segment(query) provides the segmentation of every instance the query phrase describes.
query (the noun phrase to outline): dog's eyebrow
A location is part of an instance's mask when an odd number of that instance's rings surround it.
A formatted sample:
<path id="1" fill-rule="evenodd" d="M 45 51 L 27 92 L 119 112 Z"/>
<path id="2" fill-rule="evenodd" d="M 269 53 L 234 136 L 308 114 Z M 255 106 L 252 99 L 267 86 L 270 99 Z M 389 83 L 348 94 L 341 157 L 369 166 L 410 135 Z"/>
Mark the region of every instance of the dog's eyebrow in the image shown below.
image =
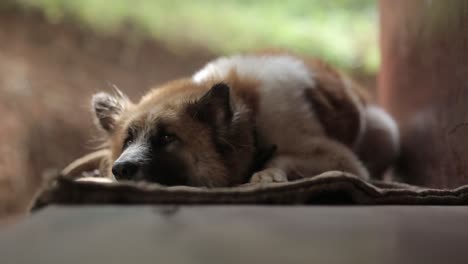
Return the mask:
<path id="1" fill-rule="evenodd" d="M 159 121 L 156 125 L 156 131 L 154 132 L 159 133 L 164 133 L 168 131 L 168 129 L 169 131 L 171 127 L 167 122 L 160 120 L 162 121 Z"/>
<path id="2" fill-rule="evenodd" d="M 141 127 L 136 121 L 132 121 L 131 123 L 127 125 L 126 132 L 126 133 L 130 133 L 134 135 L 132 136 L 136 136 L 136 134 L 140 131 L 141 131 L 142 128 Z"/>
<path id="3" fill-rule="evenodd" d="M 176 127 L 172 125 L 168 122 L 164 121 L 157 122 L 159 123 L 155 125 L 155 128 L 152 133 L 154 135 L 160 135 L 169 134 L 178 135 Z"/>

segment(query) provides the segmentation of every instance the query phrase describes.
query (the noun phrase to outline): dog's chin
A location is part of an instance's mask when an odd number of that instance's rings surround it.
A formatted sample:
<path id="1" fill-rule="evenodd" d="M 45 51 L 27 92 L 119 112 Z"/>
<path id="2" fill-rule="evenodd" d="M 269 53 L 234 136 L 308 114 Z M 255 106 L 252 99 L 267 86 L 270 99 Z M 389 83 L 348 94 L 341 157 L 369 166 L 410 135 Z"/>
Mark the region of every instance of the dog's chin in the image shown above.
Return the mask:
<path id="1" fill-rule="evenodd" d="M 139 171 L 135 176 L 134 181 L 141 182 L 145 182 L 154 183 L 165 186 L 190 186 L 188 179 L 185 175 L 167 172 L 163 172 L 159 170 L 154 171 L 148 170 L 146 171 Z"/>
<path id="2" fill-rule="evenodd" d="M 149 176 L 151 175 L 146 175 L 143 171 L 139 170 L 141 171 L 138 171 L 136 175 L 134 176 L 133 180 L 136 181 L 140 182 L 141 181 L 151 181 Z"/>

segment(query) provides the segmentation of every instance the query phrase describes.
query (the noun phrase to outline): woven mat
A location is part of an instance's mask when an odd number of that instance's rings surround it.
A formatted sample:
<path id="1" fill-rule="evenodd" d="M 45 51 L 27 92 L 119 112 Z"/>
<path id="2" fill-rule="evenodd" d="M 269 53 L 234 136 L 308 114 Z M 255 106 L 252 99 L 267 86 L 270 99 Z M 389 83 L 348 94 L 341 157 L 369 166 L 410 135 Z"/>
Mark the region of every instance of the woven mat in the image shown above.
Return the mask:
<path id="1" fill-rule="evenodd" d="M 99 182 L 77 181 L 77 176 L 97 168 L 100 159 L 105 153 L 101 151 L 90 154 L 72 163 L 57 177 L 53 178 L 39 194 L 32 208 L 37 209 L 50 204 L 78 205 L 89 204 L 258 204 L 281 205 L 316 204 L 388 205 L 468 205 L 468 185 L 453 189 L 432 189 L 391 182 L 373 181 L 365 181 L 355 176 L 337 171 L 331 171 L 305 179 L 283 183 L 278 183 L 247 185 L 228 188 L 204 188 L 181 186 L 167 187 L 156 184 L 139 182 L 115 182 L 105 183 Z"/>

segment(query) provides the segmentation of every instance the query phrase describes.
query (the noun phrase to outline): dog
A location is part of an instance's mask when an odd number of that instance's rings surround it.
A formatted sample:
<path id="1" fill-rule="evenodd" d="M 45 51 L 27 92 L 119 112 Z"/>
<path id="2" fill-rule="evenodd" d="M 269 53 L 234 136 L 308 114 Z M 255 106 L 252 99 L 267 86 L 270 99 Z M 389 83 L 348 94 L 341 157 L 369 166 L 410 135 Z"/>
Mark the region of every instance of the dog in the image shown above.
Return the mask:
<path id="1" fill-rule="evenodd" d="M 92 97 L 92 107 L 97 125 L 105 132 L 105 147 L 111 150 L 102 169 L 104 175 L 117 180 L 148 181 L 170 186 L 179 185 L 214 187 L 226 187 L 249 183 L 285 182 L 312 176 L 331 170 L 347 172 L 363 178 L 380 177 L 392 163 L 398 154 L 399 147 L 398 128 L 394 120 L 384 110 L 373 104 L 361 88 L 349 78 L 321 61 L 284 53 L 267 53 L 242 54 L 214 59 L 192 76 L 172 81 L 150 90 L 138 103 L 131 102 L 128 97 L 118 90 L 113 94 L 101 92 Z"/>

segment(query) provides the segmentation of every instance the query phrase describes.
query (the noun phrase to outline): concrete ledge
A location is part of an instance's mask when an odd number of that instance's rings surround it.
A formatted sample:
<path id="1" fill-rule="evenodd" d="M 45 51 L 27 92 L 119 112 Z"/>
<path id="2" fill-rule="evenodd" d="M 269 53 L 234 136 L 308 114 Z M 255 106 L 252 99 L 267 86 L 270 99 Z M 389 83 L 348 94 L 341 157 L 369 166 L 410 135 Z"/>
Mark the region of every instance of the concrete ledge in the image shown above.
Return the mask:
<path id="1" fill-rule="evenodd" d="M 84 207 L 50 207 L 14 226 L 0 232 L 0 255 L 3 263 L 115 263 L 245 263 L 351 263 L 466 263 L 468 238 L 466 225 L 468 218 L 468 207 L 405 207 L 399 206 L 377 207 L 316 207 L 242 206 L 185 206 L 181 207 L 159 206 L 88 206 Z"/>

